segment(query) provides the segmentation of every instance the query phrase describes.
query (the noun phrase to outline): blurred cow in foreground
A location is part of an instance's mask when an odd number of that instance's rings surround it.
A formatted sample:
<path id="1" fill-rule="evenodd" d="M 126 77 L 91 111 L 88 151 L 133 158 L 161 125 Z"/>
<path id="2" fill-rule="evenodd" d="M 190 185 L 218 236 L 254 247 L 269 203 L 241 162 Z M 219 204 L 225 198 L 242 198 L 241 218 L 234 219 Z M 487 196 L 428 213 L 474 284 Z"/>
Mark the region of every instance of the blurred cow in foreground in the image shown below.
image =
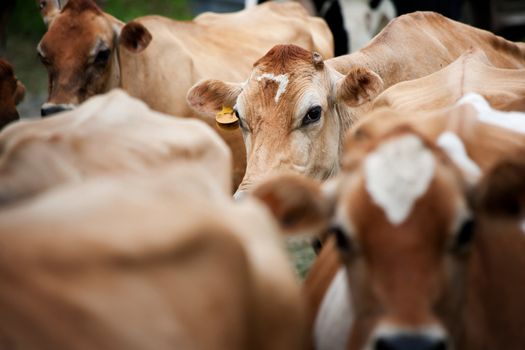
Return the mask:
<path id="1" fill-rule="evenodd" d="M 253 192 L 265 201 L 285 228 L 302 232 L 323 227 L 333 235 L 322 249 L 305 283 L 305 291 L 310 301 L 313 345 L 316 349 L 353 350 L 517 349 L 524 343 L 525 310 L 522 295 L 525 290 L 525 244 L 524 233 L 525 191 L 524 142 L 516 152 L 509 152 L 487 171 L 480 182 L 465 175 L 464 162 L 458 161 L 461 150 L 454 152 L 430 140 L 408 125 L 399 124 L 346 150 L 341 174 L 321 187 L 311 180 L 301 179 L 294 175 L 282 175 L 267 181 Z M 309 221 L 295 219 L 298 213 Z"/>
<path id="2" fill-rule="evenodd" d="M 226 145 L 209 127 L 198 121 L 173 118 L 149 110 L 144 104 L 118 90 L 93 98 L 75 110 L 53 118 L 21 123 L 2 132 L 2 185 L 4 205 L 0 213 L 0 348 L 47 349 L 192 349 L 212 350 L 277 349 L 304 349 L 305 319 L 299 285 L 280 240 L 278 227 L 265 207 L 252 199 L 237 204 L 231 200 L 231 155 Z"/>

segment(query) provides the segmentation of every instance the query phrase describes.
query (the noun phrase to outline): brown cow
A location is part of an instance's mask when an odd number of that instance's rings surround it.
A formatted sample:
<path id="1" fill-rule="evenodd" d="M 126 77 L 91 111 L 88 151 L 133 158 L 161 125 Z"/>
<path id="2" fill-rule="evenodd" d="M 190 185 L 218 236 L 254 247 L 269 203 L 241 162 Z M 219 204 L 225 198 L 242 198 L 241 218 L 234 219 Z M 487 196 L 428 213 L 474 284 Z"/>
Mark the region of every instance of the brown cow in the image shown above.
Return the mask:
<path id="1" fill-rule="evenodd" d="M 332 213 L 323 222 L 330 221 L 344 269 L 339 270 L 332 241 L 326 246 L 312 270 L 319 274 L 308 292 L 317 315 L 313 326 L 314 342 L 317 349 L 375 350 L 520 349 L 524 342 L 525 308 L 522 297 L 525 286 L 525 246 L 523 222 L 525 205 L 523 147 L 517 165 L 504 164 L 491 170 L 474 192 L 479 195 L 473 210 L 469 205 L 468 195 L 470 186 L 452 160 L 436 145 L 408 127 L 397 127 L 376 138 L 357 144 L 333 184 L 326 184 L 324 197 L 311 196 L 325 204 L 299 202 L 280 209 L 280 220 L 301 207 L 304 216 L 309 215 L 308 207 L 318 214 L 319 205 L 333 207 Z M 278 198 L 292 178 L 284 177 L 265 182 L 266 192 Z M 315 186 L 311 184 L 302 188 L 306 191 Z M 331 285 L 327 277 L 335 276 Z"/>
<path id="2" fill-rule="evenodd" d="M 5 60 L 0 58 L 0 130 L 10 123 L 19 119 L 19 115 L 16 106 L 23 98 L 25 93 L 25 86 L 19 81 L 18 81 L 14 74 L 13 67 Z"/>
<path id="3" fill-rule="evenodd" d="M 165 113 L 185 117 L 197 116 L 186 103 L 186 93 L 192 85 L 205 78 L 240 81 L 249 73 L 252 63 L 274 45 L 280 43 L 294 43 L 307 49 L 319 50 L 330 57 L 333 53 L 331 34 L 324 20 L 308 16 L 302 5 L 294 3 L 268 3 L 243 11 L 226 14 L 205 13 L 191 21 L 183 22 L 157 16 L 139 17 L 126 25 L 103 11 L 91 0 L 71 0 L 62 8 L 56 8 L 53 1 L 42 0 L 44 4 L 42 11 L 44 19 L 50 26 L 38 46 L 38 52 L 49 74 L 49 96 L 42 108 L 42 116 L 73 108 L 95 94 L 103 93 L 114 87 L 121 87 L 133 96 L 141 99 L 155 110 Z M 224 130 L 216 128 L 232 149 L 235 166 L 235 184 L 240 183 L 245 169 L 245 156 L 240 132 L 236 130 Z M 209 125 L 216 125 L 213 119 Z"/>
<path id="4" fill-rule="evenodd" d="M 69 183 L 80 183 L 89 178 L 112 174 L 133 173 L 151 176 L 159 169 L 196 163 L 205 163 L 208 170 L 214 174 L 215 186 L 225 193 L 231 193 L 231 154 L 222 140 L 203 122 L 191 119 L 174 118 L 151 110 L 141 101 L 131 97 L 121 90 L 117 89 L 104 95 L 94 97 L 75 110 L 61 114 L 53 118 L 31 121 L 22 121 L 0 132 L 0 205 L 4 205 L 39 194 L 54 187 Z"/>
<path id="5" fill-rule="evenodd" d="M 371 106 L 370 101 L 384 89 L 398 82 L 423 77 L 448 65 L 470 48 L 481 49 L 496 67 L 507 68 L 525 68 L 525 46 L 507 41 L 488 32 L 453 21 L 434 13 L 417 12 L 396 18 L 364 48 L 355 53 L 323 61 L 320 55 L 291 45 L 275 47 L 256 63 L 247 81 L 242 84 L 225 83 L 220 81 L 205 81 L 193 87 L 188 96 L 190 104 L 198 111 L 209 116 L 213 115 L 225 105 L 235 107 L 243 132 L 247 154 L 247 170 L 239 190 L 248 190 L 251 185 L 267 174 L 285 170 L 306 175 L 316 179 L 326 179 L 338 172 L 343 138 L 346 130 Z"/>
<path id="6" fill-rule="evenodd" d="M 150 175 L 134 174 L 103 176 L 55 188 L 37 197 L 0 211 L 0 348 L 47 349 L 109 349 L 298 350 L 304 348 L 304 317 L 299 283 L 290 265 L 279 236 L 279 230 L 268 211 L 258 202 L 247 200 L 241 204 L 233 202 L 229 193 L 218 185 L 214 168 L 206 158 L 159 169 Z M 229 171 L 228 163 L 223 160 L 221 166 Z"/>

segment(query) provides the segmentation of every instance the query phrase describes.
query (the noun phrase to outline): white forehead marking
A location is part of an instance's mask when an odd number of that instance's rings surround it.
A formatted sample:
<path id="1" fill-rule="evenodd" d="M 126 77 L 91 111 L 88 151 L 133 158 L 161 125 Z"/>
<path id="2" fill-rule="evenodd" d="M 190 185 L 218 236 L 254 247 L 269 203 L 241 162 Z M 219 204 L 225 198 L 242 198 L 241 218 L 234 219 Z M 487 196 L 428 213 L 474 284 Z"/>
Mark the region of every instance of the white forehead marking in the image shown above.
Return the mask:
<path id="1" fill-rule="evenodd" d="M 421 139 L 414 135 L 405 135 L 386 142 L 379 146 L 374 152 L 367 156 L 364 167 L 365 171 L 366 188 L 374 202 L 383 209 L 389 221 L 393 224 L 399 224 L 405 220 L 411 211 L 415 201 L 425 193 L 434 175 L 435 165 L 435 160 L 432 153 L 425 147 Z"/>
<path id="2" fill-rule="evenodd" d="M 482 173 L 479 167 L 468 155 L 461 139 L 456 134 L 449 131 L 445 131 L 437 138 L 437 145 L 447 153 L 452 160 L 465 174 L 470 181 L 474 184 L 480 178 Z"/>
<path id="3" fill-rule="evenodd" d="M 478 112 L 478 120 L 482 122 L 521 133 L 525 133 L 525 113 L 517 112 L 504 112 L 493 109 L 485 99 L 480 95 L 476 93 L 468 93 L 461 98 L 458 102 L 459 105 L 464 104 L 471 104 Z"/>
<path id="4" fill-rule="evenodd" d="M 263 79 L 268 79 L 276 82 L 280 85 L 279 86 L 274 99 L 277 104 L 279 100 L 281 95 L 285 92 L 288 84 L 288 76 L 287 74 L 283 74 L 275 76 L 274 74 L 270 73 L 264 73 L 256 78 L 256 80 L 260 82 Z"/>
<path id="5" fill-rule="evenodd" d="M 523 220 L 522 221 L 520 226 L 522 233 L 524 233 L 525 235 L 525 219 Z"/>
<path id="6" fill-rule="evenodd" d="M 348 284 L 346 270 L 342 266 L 338 271 L 325 294 L 319 310 L 315 320 L 314 331 L 314 339 L 317 350 L 345 350 L 347 347 L 347 342 L 353 320 L 353 311 L 350 302 L 350 289 Z"/>

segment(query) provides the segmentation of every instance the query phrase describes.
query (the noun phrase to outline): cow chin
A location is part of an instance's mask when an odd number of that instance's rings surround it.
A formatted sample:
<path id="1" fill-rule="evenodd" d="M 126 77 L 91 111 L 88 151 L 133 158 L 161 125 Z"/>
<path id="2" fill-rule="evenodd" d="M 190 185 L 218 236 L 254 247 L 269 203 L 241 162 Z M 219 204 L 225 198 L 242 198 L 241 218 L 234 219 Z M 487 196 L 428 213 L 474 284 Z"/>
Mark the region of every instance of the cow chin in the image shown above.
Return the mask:
<path id="1" fill-rule="evenodd" d="M 44 117 L 48 117 L 58 113 L 72 110 L 76 108 L 77 106 L 73 104 L 60 104 L 46 103 L 42 105 L 41 112 L 41 116 Z"/>

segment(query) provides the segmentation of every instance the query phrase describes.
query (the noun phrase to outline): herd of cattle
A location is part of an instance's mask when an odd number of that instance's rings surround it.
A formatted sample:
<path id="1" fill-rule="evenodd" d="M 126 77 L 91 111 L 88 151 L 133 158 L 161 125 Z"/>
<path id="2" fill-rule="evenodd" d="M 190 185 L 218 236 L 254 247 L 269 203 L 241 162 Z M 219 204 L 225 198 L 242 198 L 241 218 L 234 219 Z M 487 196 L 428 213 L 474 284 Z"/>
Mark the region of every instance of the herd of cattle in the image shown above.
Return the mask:
<path id="1" fill-rule="evenodd" d="M 297 2 L 268 2 L 230 15 L 205 13 L 186 23 L 157 16 L 142 17 L 126 24 L 101 10 L 93 0 L 39 0 L 41 13 L 48 29 L 36 49 L 49 74 L 49 96 L 39 120 L 18 121 L 16 106 L 25 91 L 8 62 L 0 60 L 0 137 L 0 349 L 166 349 L 471 350 L 521 349 L 525 348 L 525 46 L 430 12 L 416 12 L 395 18 L 361 50 L 333 58 L 333 37 L 324 20 L 310 16 Z M 295 274 L 284 241 L 295 236 L 314 240 L 318 254 L 303 284 Z"/>

